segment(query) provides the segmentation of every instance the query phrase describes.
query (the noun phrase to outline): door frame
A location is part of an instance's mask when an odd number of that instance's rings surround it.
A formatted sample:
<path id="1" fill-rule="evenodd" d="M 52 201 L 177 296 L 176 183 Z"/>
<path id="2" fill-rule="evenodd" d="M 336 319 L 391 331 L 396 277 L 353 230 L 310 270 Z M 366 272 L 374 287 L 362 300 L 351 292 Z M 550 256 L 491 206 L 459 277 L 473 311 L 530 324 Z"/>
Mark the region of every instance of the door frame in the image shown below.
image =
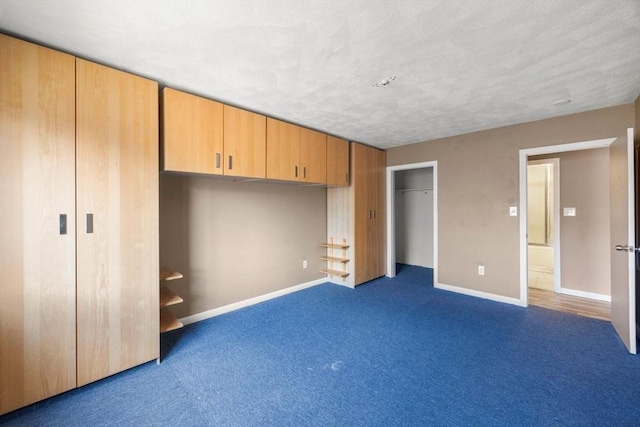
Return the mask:
<path id="1" fill-rule="evenodd" d="M 563 144 L 524 149 L 519 150 L 519 166 L 520 220 L 520 294 L 519 305 L 526 307 L 528 306 L 528 246 L 527 227 L 528 223 L 527 212 L 527 171 L 528 157 L 533 155 L 550 154 L 563 152 L 578 151 L 587 149 L 604 148 L 608 147 L 618 138 L 613 138 L 601 139 Z"/>
<path id="2" fill-rule="evenodd" d="M 393 197 L 395 190 L 395 172 L 400 171 L 416 169 L 433 168 L 433 283 L 435 286 L 438 282 L 438 176 L 437 161 L 428 161 L 426 162 L 415 163 L 393 166 L 388 166 L 386 171 L 387 217 L 387 246 L 387 254 L 386 258 L 387 264 L 387 277 L 392 278 L 396 276 L 396 256 L 395 219 L 395 197 Z"/>

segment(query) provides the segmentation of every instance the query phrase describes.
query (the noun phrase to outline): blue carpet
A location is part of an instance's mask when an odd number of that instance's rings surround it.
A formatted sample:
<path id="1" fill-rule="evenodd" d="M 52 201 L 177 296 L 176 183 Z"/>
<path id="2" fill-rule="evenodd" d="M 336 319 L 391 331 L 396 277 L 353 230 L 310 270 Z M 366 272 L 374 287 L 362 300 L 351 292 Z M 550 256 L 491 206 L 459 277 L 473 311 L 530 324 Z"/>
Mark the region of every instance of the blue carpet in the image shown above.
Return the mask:
<path id="1" fill-rule="evenodd" d="M 466 425 L 623 426 L 640 425 L 640 357 L 628 354 L 609 323 L 533 307 L 521 308 L 433 289 L 430 269 L 400 265 L 396 279 L 381 278 L 352 290 L 328 283 L 201 322 L 163 336 L 164 362 L 158 367 L 153 362 L 1 417 L 0 424 L 28 426 L 110 425 L 241 426 L 323 426 Z"/>

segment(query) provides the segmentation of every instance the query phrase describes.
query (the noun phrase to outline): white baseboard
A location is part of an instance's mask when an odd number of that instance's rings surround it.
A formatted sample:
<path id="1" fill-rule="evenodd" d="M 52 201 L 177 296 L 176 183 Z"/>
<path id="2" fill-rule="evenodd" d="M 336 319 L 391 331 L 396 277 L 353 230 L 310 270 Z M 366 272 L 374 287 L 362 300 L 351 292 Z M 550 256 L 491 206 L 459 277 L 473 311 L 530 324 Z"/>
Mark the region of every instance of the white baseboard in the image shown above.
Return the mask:
<path id="1" fill-rule="evenodd" d="M 567 295 L 575 296 L 579 297 L 592 299 L 602 301 L 611 302 L 611 296 L 602 294 L 588 292 L 576 290 L 560 287 L 559 293 Z"/>
<path id="2" fill-rule="evenodd" d="M 449 285 L 441 283 L 436 283 L 434 286 L 435 288 L 453 292 L 471 296 L 486 299 L 503 303 L 525 307 L 526 305 L 522 300 L 515 298 L 498 295 L 484 292 L 456 286 Z"/>
<path id="3" fill-rule="evenodd" d="M 276 298 L 295 292 L 329 282 L 326 278 L 322 278 L 309 282 L 287 288 L 252 298 L 227 305 L 189 316 L 179 319 L 185 325 L 186 325 L 211 318 L 243 308 Z"/>

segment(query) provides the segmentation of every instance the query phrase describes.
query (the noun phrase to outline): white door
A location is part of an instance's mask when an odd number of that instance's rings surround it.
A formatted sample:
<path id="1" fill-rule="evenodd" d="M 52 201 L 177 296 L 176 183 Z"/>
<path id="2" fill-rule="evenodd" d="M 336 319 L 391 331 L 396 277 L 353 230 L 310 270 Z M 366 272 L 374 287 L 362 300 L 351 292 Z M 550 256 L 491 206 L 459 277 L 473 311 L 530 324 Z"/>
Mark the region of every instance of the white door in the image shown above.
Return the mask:
<path id="1" fill-rule="evenodd" d="M 634 163 L 633 129 L 629 128 L 627 134 L 627 138 L 619 138 L 610 145 L 610 223 L 612 252 L 611 257 L 611 310 L 612 324 L 629 351 L 636 354 L 635 292 L 635 230 Z"/>

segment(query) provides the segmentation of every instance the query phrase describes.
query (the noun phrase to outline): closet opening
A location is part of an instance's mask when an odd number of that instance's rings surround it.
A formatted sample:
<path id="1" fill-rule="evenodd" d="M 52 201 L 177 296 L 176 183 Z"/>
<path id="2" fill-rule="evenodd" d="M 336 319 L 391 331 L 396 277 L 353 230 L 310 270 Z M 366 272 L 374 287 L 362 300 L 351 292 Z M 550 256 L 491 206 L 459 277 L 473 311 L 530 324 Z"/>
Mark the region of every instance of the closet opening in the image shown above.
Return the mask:
<path id="1" fill-rule="evenodd" d="M 396 277 L 397 264 L 417 266 L 432 269 L 433 273 L 433 285 L 437 284 L 437 161 L 387 167 L 387 277 Z"/>

